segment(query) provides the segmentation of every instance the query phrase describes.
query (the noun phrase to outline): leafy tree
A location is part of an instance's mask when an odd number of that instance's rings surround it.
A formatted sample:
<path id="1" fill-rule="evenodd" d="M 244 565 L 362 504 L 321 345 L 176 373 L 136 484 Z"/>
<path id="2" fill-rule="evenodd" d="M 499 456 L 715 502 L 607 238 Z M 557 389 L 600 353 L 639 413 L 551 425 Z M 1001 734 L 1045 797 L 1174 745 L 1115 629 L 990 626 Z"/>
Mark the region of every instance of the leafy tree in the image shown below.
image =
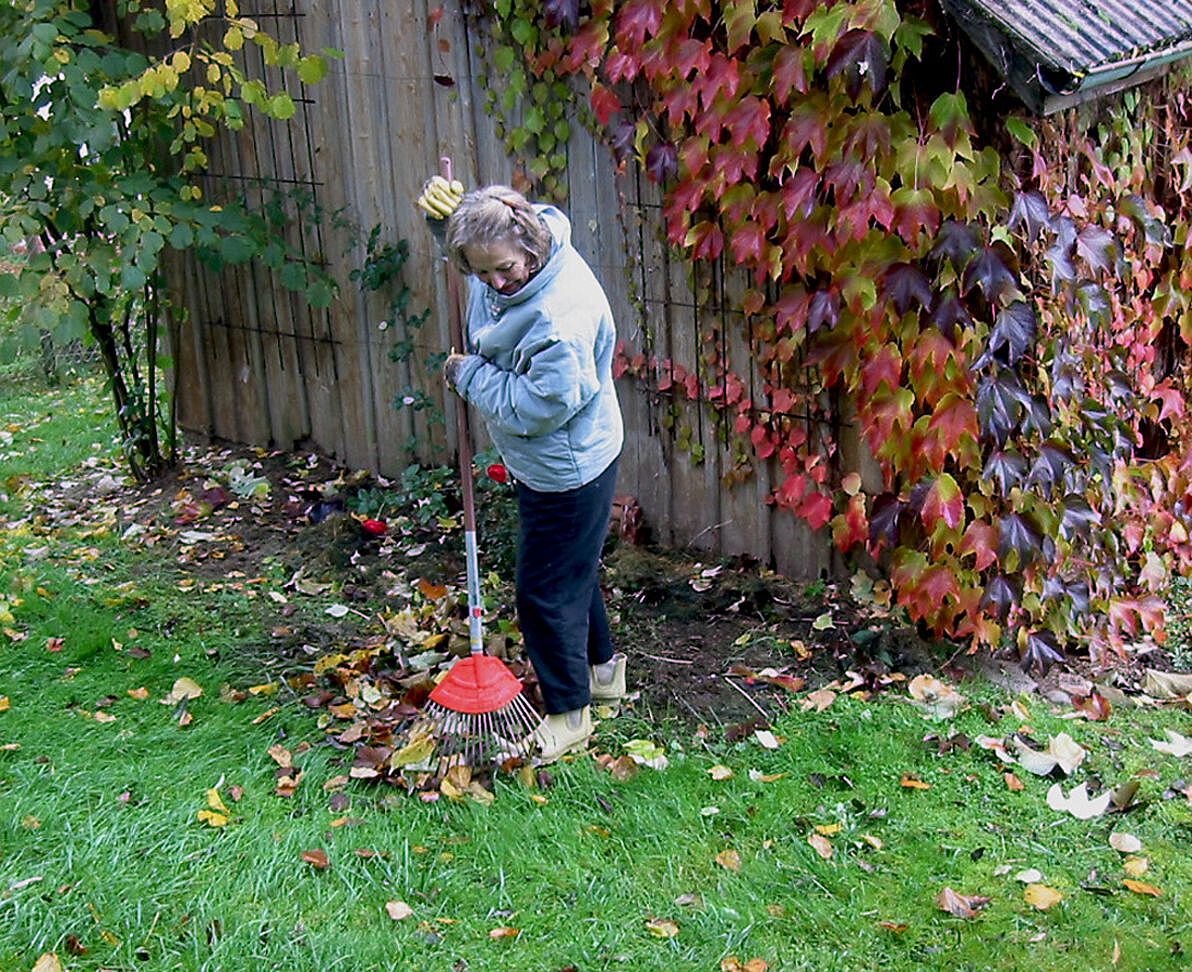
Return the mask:
<path id="1" fill-rule="evenodd" d="M 333 291 L 324 274 L 287 252 L 277 233 L 276 218 L 234 200 L 208 204 L 198 180 L 208 161 L 203 145 L 222 129 L 240 129 L 250 108 L 282 121 L 294 115 L 294 101 L 286 91 L 271 92 L 237 65 L 237 52 L 247 43 L 259 45 L 267 65 L 292 70 L 305 84 L 319 81 L 327 70 L 323 55 L 303 55 L 296 44 L 281 45 L 240 12 L 236 0 L 121 1 L 116 7 L 122 23 L 143 50 L 120 44 L 98 21 L 96 5 L 69 0 L 24 0 L 0 5 L 0 257 L 8 249 L 26 249 L 25 259 L 0 275 L 0 292 L 34 328 L 63 342 L 83 337 L 97 346 L 106 373 L 129 467 L 138 479 L 152 478 L 171 460 L 174 445 L 173 396 L 162 386 L 163 348 L 181 302 L 171 300 L 168 252 L 192 250 L 214 268 L 255 258 L 282 272 L 282 282 L 325 305 Z"/>

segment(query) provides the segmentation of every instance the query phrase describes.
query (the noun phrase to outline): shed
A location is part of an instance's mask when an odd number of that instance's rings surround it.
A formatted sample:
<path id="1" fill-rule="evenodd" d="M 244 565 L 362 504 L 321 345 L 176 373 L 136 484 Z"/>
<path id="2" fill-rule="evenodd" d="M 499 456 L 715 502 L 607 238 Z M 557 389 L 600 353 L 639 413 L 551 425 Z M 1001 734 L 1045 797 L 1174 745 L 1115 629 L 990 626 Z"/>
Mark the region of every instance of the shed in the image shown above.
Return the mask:
<path id="1" fill-rule="evenodd" d="M 1047 114 L 1150 80 L 1192 54 L 1192 0 L 941 0 L 943 6 L 1033 112 Z"/>

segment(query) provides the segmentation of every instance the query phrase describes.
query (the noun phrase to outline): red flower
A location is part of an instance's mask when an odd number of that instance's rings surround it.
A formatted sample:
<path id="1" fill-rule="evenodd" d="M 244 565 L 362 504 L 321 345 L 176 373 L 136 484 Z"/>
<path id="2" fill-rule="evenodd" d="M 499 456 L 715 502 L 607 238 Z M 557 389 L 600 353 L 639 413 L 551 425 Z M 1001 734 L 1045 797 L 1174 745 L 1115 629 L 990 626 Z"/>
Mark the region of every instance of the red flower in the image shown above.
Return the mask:
<path id="1" fill-rule="evenodd" d="M 383 536 L 387 531 L 387 524 L 382 521 L 374 519 L 366 519 L 361 522 L 361 527 L 364 533 L 376 537 Z"/>
<path id="2" fill-rule="evenodd" d="M 491 480 L 500 484 L 504 484 L 508 483 L 510 478 L 507 468 L 501 463 L 493 463 L 487 467 L 486 474 Z"/>

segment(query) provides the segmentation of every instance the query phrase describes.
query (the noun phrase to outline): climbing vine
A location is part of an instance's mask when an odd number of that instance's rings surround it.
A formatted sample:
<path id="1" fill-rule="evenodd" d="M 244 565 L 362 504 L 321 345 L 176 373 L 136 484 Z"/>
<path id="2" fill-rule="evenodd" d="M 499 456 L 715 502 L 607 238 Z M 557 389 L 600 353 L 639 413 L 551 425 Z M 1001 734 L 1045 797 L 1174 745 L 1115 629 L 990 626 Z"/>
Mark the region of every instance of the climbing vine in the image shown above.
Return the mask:
<path id="1" fill-rule="evenodd" d="M 782 473 L 771 499 L 817 528 L 829 528 L 839 549 L 878 556 L 903 608 L 934 631 L 981 645 L 1015 642 L 1025 661 L 1046 668 L 1078 644 L 1102 662 L 1146 634 L 1163 640 L 1162 591 L 1172 570 L 1189 563 L 1188 513 L 1192 482 L 1182 360 L 1192 329 L 1187 248 L 1192 160 L 1186 126 L 1186 81 L 1177 77 L 1153 100 L 1129 95 L 1098 115 L 1073 111 L 1046 121 L 1019 117 L 979 135 L 963 85 L 943 89 L 945 42 L 930 20 L 930 5 L 886 0 L 549 0 L 540 6 L 500 0 L 490 10 L 504 39 L 515 38 L 522 65 L 533 77 L 584 79 L 590 108 L 619 160 L 634 161 L 664 189 L 664 230 L 670 243 L 697 264 L 723 260 L 742 269 L 750 282 L 736 308 L 748 323 L 753 361 L 737 366 L 713 350 L 693 369 L 627 348 L 619 367 L 655 388 L 713 404 L 756 460 L 774 461 Z M 841 469 L 830 422 L 833 394 L 847 398 L 882 475 L 876 484 Z M 759 396 L 738 369 L 756 368 L 764 380 Z"/>

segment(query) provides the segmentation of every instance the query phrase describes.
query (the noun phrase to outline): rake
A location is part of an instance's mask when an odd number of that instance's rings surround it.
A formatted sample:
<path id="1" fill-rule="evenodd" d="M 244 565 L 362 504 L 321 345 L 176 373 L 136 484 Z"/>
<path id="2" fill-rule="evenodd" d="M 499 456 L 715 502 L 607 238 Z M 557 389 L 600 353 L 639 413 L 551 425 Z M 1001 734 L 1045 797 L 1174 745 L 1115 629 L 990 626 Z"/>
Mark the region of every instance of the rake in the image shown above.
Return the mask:
<path id="1" fill-rule="evenodd" d="M 461 479 L 465 536 L 470 655 L 458 660 L 430 694 L 424 712 L 437 741 L 436 755 L 440 766 L 497 764 L 509 758 L 529 756 L 527 738 L 542 720 L 524 695 L 522 683 L 503 661 L 485 652 L 483 619 L 484 611 L 480 580 L 472 465 L 473 461 L 467 403 L 461 398 L 456 403 L 459 472 Z M 448 259 L 447 278 L 449 325 L 453 347 L 464 348 L 459 272 Z M 449 181 L 453 179 L 451 158 L 440 158 L 441 174 Z"/>

